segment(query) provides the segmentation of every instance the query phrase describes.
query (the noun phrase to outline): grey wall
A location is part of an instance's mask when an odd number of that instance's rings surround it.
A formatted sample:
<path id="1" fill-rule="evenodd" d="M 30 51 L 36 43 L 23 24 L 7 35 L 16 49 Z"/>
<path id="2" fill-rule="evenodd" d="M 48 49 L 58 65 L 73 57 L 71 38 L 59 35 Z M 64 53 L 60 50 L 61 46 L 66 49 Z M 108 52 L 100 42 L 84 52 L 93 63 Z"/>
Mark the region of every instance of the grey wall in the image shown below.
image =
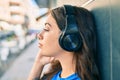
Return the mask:
<path id="1" fill-rule="evenodd" d="M 101 80 L 120 80 L 120 36 L 119 38 L 120 34 L 120 0 L 95 0 L 86 6 L 85 7 L 91 10 L 94 15 L 96 23 L 97 37 L 97 46 L 98 48 L 97 53 L 98 51 L 97 56 L 97 60 L 98 66 L 100 70 L 101 78 Z"/>

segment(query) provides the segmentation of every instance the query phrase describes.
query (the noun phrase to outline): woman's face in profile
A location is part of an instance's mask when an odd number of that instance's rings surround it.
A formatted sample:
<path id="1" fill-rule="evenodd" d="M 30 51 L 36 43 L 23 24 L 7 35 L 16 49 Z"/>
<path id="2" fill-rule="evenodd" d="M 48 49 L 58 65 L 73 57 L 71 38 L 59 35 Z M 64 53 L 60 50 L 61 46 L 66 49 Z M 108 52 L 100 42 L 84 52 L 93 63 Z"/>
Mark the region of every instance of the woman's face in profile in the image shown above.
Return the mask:
<path id="1" fill-rule="evenodd" d="M 49 14 L 45 23 L 45 26 L 42 32 L 41 33 L 40 32 L 38 36 L 39 42 L 39 46 L 41 50 L 41 54 L 47 56 L 55 56 L 62 51 L 64 50 L 59 46 L 58 38 L 59 40 L 60 31 L 61 33 L 60 29 L 59 29 L 57 24 L 55 20 L 52 16 L 53 15 Z"/>

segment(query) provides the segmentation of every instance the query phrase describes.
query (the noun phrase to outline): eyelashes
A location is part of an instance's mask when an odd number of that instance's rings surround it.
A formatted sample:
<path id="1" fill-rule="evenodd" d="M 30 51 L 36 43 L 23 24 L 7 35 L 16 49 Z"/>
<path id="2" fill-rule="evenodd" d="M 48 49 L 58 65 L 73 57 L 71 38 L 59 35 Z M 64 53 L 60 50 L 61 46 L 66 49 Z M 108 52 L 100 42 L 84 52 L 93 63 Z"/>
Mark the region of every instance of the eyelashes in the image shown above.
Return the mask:
<path id="1" fill-rule="evenodd" d="M 45 28 L 43 30 L 48 32 L 50 30 Z"/>

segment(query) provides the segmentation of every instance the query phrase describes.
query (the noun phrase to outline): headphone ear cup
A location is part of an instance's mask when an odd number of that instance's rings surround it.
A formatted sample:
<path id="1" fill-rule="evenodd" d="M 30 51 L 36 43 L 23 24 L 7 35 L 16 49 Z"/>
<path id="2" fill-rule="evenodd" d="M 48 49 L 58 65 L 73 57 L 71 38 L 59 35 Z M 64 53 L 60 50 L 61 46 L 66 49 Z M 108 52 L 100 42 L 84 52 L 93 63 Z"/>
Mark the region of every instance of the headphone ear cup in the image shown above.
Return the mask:
<path id="1" fill-rule="evenodd" d="M 59 42 L 60 46 L 64 49 L 68 51 L 75 51 L 79 50 L 82 45 L 82 42 L 80 37 L 78 36 L 76 35 L 78 34 L 71 34 L 67 35 L 60 35 Z"/>
<path id="2" fill-rule="evenodd" d="M 66 21 L 65 28 L 66 29 L 62 30 L 62 32 L 59 38 L 59 43 L 61 47 L 65 50 L 70 51 L 79 51 L 82 47 L 82 39 L 80 34 L 78 28 L 75 17 L 74 14 L 75 16 L 75 12 L 72 6 L 68 5 L 64 5 L 64 9 L 66 16 Z"/>

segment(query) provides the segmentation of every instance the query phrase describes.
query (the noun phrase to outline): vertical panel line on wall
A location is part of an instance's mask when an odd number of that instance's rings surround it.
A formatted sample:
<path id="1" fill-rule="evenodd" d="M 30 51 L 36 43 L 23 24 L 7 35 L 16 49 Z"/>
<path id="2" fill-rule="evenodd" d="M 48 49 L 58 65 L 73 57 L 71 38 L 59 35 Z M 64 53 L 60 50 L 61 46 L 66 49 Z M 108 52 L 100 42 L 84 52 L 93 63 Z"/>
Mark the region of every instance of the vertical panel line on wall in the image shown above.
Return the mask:
<path id="1" fill-rule="evenodd" d="M 113 66 L 112 61 L 113 63 L 112 59 L 113 61 L 112 56 L 112 20 L 111 22 L 112 18 L 111 20 L 112 15 L 111 10 L 111 0 L 109 0 L 110 7 L 109 5 L 110 9 L 109 11 L 111 12 L 109 12 L 110 16 L 110 80 L 113 80 L 113 74 L 112 76 L 113 73 L 113 69 L 112 71 Z"/>

